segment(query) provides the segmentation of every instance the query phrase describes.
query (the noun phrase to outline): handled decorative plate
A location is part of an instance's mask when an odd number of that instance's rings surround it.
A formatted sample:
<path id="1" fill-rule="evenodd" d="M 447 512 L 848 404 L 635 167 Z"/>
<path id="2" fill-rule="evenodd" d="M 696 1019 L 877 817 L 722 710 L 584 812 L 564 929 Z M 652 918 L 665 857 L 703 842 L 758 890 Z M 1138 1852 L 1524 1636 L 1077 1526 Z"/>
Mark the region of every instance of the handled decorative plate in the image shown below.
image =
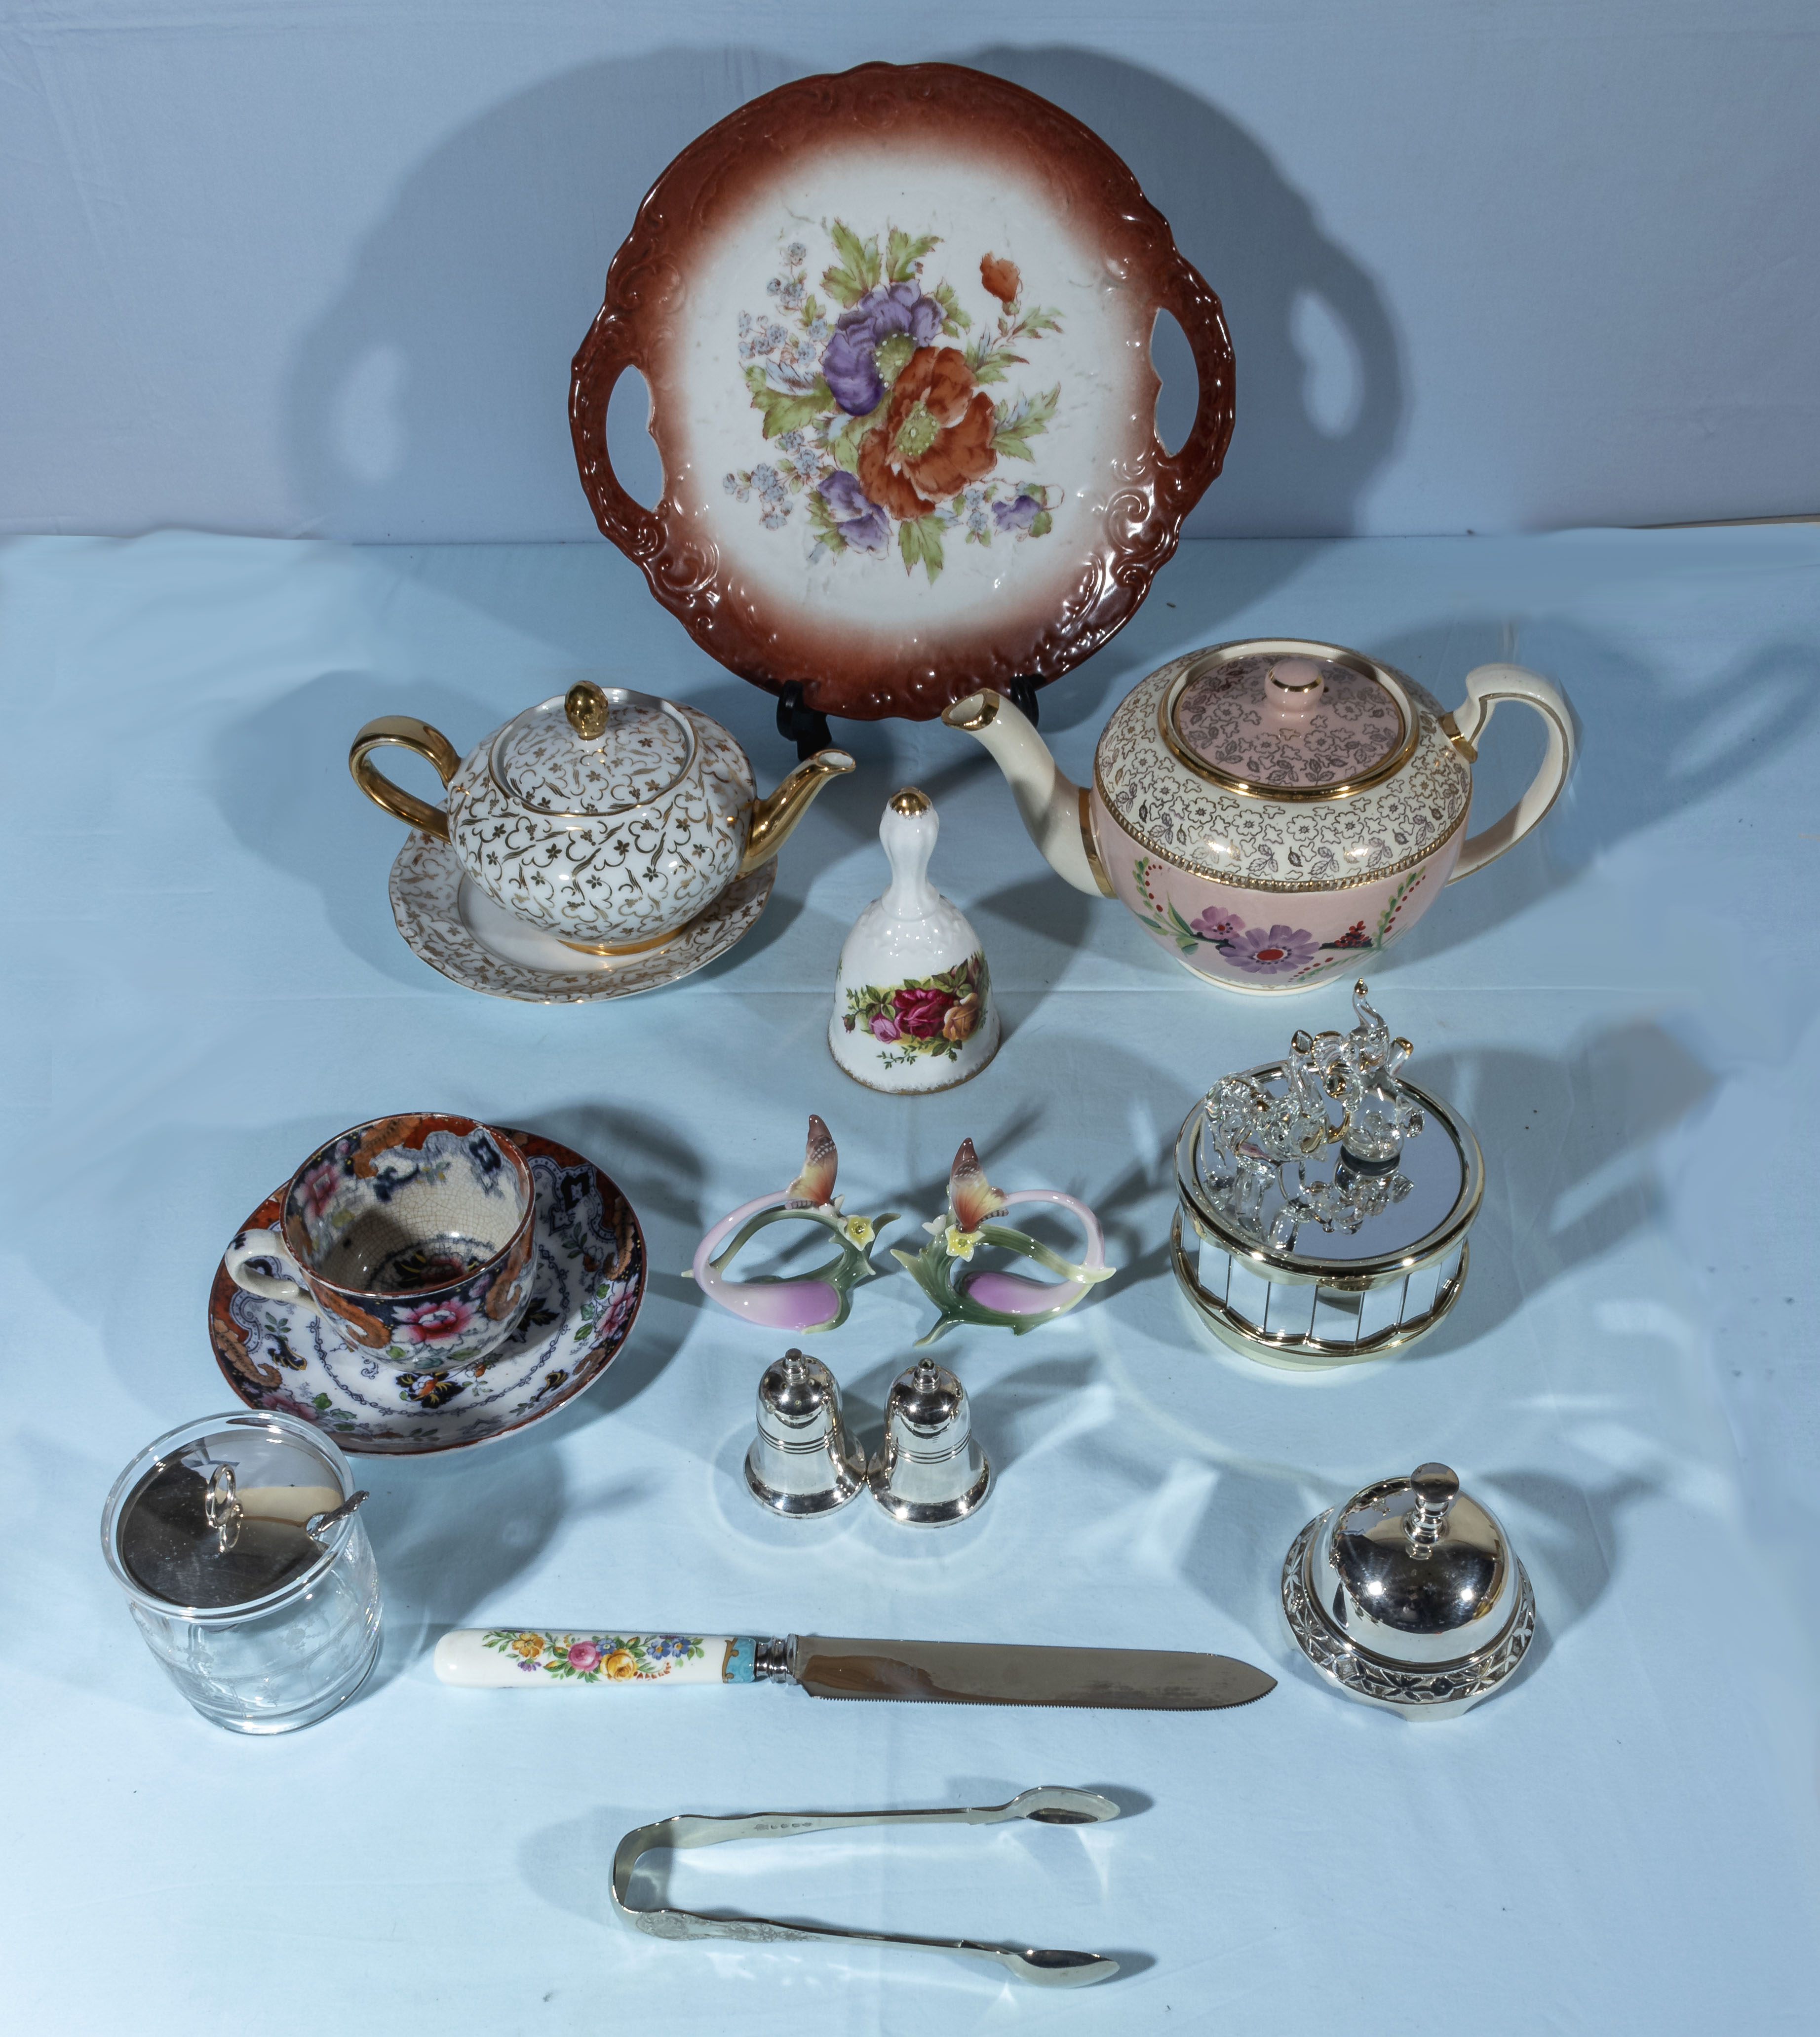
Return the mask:
<path id="1" fill-rule="evenodd" d="M 1052 679 L 1096 650 L 1133 614 L 1224 456 L 1233 423 L 1232 353 L 1219 303 L 1118 157 L 1079 121 L 1020 87 L 953 65 L 872 66 L 793 83 L 751 103 L 694 141 L 658 179 L 609 270 L 603 307 L 574 361 L 570 416 L 581 475 L 601 529 L 643 569 L 653 592 L 716 659 L 774 693 L 796 683 L 803 708 L 853 718 L 929 717 L 979 686 Z M 628 367 L 645 377 L 665 487 L 654 511 L 636 504 L 612 474 L 604 434 L 611 390 Z M 1194 429 L 1174 455 L 1156 438 L 1151 331 L 1161 308 L 1177 317 L 1193 349 L 1201 386 Z"/>

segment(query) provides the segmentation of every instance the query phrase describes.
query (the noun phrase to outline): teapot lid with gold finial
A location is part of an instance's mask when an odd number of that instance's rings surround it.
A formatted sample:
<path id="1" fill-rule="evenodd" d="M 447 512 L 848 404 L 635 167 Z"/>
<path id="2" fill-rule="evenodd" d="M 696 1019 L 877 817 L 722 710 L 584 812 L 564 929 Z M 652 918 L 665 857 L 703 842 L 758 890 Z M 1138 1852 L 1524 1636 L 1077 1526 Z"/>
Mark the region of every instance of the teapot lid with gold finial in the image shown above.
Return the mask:
<path id="1" fill-rule="evenodd" d="M 501 790 L 529 811 L 547 815 L 604 816 L 658 800 L 675 787 L 694 761 L 697 737 L 687 716 L 670 702 L 630 689 L 580 680 L 563 697 L 548 698 L 522 712 L 498 731 L 491 745 L 488 772 Z"/>

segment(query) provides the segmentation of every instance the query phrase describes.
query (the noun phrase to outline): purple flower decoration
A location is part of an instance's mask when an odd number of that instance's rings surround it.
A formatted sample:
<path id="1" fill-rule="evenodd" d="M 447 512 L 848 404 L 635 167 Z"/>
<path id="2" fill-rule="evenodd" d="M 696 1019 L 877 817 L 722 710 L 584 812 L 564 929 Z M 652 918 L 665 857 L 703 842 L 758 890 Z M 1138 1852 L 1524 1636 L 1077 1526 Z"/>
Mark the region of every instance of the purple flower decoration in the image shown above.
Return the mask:
<path id="1" fill-rule="evenodd" d="M 1277 924 L 1267 929 L 1254 928 L 1238 933 L 1224 948 L 1225 958 L 1247 973 L 1275 975 L 1292 970 L 1316 959 L 1321 952 L 1318 939 L 1310 932 Z"/>
<path id="2" fill-rule="evenodd" d="M 1244 922 L 1241 917 L 1230 912 L 1209 909 L 1191 920 L 1189 924 L 1191 931 L 1204 940 L 1216 943 L 1228 942 L 1244 928 Z"/>
<path id="3" fill-rule="evenodd" d="M 1000 535 L 1029 531 L 1037 516 L 1045 506 L 1042 501 L 1021 492 L 1012 502 L 994 501 L 991 505 L 993 517 Z"/>
<path id="4" fill-rule="evenodd" d="M 838 329 L 831 336 L 822 357 L 821 371 L 839 407 L 850 415 L 864 416 L 876 407 L 884 395 L 884 384 L 877 368 L 872 346 L 857 342 Z"/>
<path id="5" fill-rule="evenodd" d="M 853 550 L 882 555 L 888 548 L 889 526 L 884 512 L 867 499 L 857 478 L 843 470 L 836 470 L 819 484 L 819 490 L 846 543 Z"/>
<path id="6" fill-rule="evenodd" d="M 875 1037 L 884 1043 L 894 1042 L 900 1037 L 901 1030 L 895 1018 L 882 1011 L 874 1015 L 869 1022 L 869 1027 Z"/>
<path id="7" fill-rule="evenodd" d="M 836 330 L 874 346 L 895 333 L 907 333 L 918 346 L 930 344 L 940 333 L 944 314 L 936 300 L 923 294 L 916 282 L 906 281 L 877 286 L 837 319 Z"/>
<path id="8" fill-rule="evenodd" d="M 822 357 L 821 371 L 841 410 L 853 416 L 868 415 L 884 398 L 884 384 L 876 366 L 876 350 L 882 341 L 896 334 L 906 334 L 916 346 L 929 345 L 940 333 L 944 316 L 940 304 L 922 293 L 915 282 L 905 282 L 876 287 L 839 316 Z"/>

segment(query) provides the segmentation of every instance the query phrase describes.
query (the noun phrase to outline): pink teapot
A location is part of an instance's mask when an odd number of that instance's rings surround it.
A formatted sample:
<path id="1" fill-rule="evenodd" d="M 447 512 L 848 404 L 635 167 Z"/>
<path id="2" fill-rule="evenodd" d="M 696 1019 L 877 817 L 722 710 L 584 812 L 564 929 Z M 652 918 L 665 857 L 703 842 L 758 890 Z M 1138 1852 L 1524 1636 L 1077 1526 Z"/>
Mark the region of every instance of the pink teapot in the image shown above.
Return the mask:
<path id="1" fill-rule="evenodd" d="M 1177 658 L 1144 680 L 1114 712 L 1099 740 L 1091 787 L 1067 780 L 1028 719 L 1004 695 L 982 690 L 951 704 L 942 719 L 977 738 L 1008 778 L 1027 829 L 1057 873 L 1085 893 L 1120 898 L 1185 968 L 1225 989 L 1267 995 L 1313 988 L 1405 934 L 1447 885 L 1479 869 L 1520 841 L 1547 813 L 1566 780 L 1575 755 L 1574 719 L 1565 698 L 1549 681 L 1513 664 L 1485 664 L 1466 675 L 1465 701 L 1451 713 L 1406 675 L 1361 653 L 1317 642 L 1268 639 L 1231 643 Z M 1548 735 L 1542 768 L 1515 807 L 1478 834 L 1466 835 L 1476 747 L 1497 705 L 1519 701 L 1542 716 Z"/>

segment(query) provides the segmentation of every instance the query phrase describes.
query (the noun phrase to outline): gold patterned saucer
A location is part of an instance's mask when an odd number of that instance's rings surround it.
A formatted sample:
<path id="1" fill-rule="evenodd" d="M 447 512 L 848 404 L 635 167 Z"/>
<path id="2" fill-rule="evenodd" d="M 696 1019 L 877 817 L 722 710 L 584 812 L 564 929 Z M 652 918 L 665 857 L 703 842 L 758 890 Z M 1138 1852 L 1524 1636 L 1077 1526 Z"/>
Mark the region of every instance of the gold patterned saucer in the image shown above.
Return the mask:
<path id="1" fill-rule="evenodd" d="M 505 913 L 466 878 L 448 843 L 414 830 L 392 866 L 388 887 L 395 920 L 406 942 L 423 962 L 461 986 L 501 999 L 542 1003 L 579 1002 L 625 997 L 674 984 L 726 953 L 756 924 L 770 896 L 777 871 L 774 859 L 730 885 L 706 910 L 660 948 L 618 955 L 585 954 Z"/>

